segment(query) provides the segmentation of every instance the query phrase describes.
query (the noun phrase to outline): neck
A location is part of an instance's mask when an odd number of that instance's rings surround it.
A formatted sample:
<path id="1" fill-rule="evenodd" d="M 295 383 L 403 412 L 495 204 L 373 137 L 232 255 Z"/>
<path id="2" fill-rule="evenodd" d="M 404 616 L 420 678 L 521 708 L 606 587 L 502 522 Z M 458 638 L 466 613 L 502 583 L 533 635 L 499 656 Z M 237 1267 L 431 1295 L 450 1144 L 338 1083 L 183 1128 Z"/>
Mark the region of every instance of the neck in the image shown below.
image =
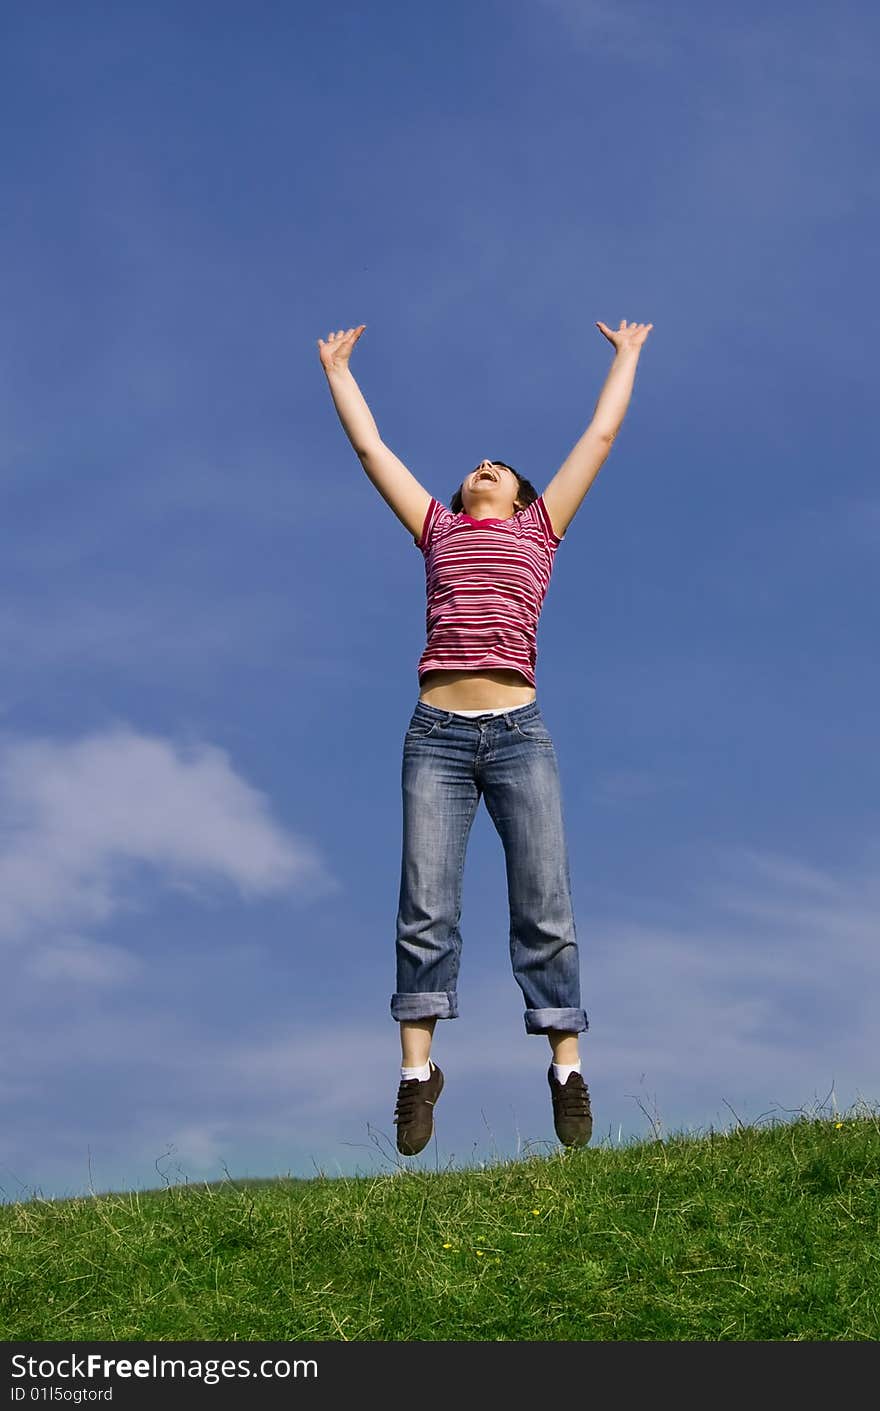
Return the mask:
<path id="1" fill-rule="evenodd" d="M 516 510 L 516 504 L 493 504 L 488 499 L 476 504 L 472 503 L 468 505 L 463 502 L 463 512 L 473 519 L 488 519 L 492 518 L 505 519 L 512 517 Z"/>

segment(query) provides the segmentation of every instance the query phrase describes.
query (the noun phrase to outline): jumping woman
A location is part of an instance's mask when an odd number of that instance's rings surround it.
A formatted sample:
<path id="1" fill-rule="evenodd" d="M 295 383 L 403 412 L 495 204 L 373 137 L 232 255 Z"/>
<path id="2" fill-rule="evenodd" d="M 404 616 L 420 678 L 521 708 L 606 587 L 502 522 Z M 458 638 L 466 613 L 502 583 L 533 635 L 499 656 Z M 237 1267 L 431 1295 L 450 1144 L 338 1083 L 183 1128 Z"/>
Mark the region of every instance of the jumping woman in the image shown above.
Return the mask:
<path id="1" fill-rule="evenodd" d="M 427 644 L 418 664 L 419 696 L 402 744 L 403 844 L 396 945 L 396 986 L 390 1010 L 400 1029 L 402 1065 L 394 1119 L 399 1153 L 415 1156 L 433 1133 L 433 1111 L 445 1079 L 429 1055 L 436 1020 L 457 1018 L 462 880 L 468 836 L 482 796 L 503 845 L 506 864 L 512 969 L 525 1001 L 525 1032 L 547 1035 L 553 1055 L 548 1072 L 556 1134 L 565 1147 L 586 1146 L 592 1134 L 591 1098 L 581 1071 L 578 1035 L 589 1027 L 581 1004 L 579 962 L 557 758 L 536 697 L 536 630 L 557 550 L 570 523 L 606 458 L 629 405 L 640 351 L 653 325 L 622 322 L 617 330 L 596 323 L 616 351 L 591 422 L 543 493 L 503 460 L 482 459 L 458 486 L 447 508 L 429 493 L 386 445 L 348 365 L 366 324 L 318 339 L 319 355 L 340 421 L 369 478 L 425 556 Z"/>

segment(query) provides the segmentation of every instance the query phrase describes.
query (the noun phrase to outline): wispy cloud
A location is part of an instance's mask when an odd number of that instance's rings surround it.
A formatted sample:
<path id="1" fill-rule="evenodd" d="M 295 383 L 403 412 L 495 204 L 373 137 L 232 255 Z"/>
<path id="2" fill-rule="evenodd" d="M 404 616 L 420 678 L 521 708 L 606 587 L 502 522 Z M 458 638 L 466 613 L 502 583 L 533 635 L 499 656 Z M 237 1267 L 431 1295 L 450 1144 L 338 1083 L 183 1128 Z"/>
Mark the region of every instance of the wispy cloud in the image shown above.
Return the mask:
<path id="1" fill-rule="evenodd" d="M 80 668 L 106 667 L 153 680 L 164 671 L 203 671 L 207 661 L 242 663 L 270 650 L 273 643 L 297 644 L 302 635 L 295 620 L 291 621 L 289 602 L 279 594 L 252 590 L 246 593 L 218 591 L 209 602 L 185 601 L 182 593 L 168 594 L 156 585 L 152 591 L 126 584 L 111 585 L 102 583 L 103 601 L 80 585 L 66 595 L 59 591 L 52 601 L 34 602 L 32 597 L 8 594 L 0 610 L 0 656 L 7 685 L 27 680 L 31 673 L 52 673 L 75 664 Z"/>
<path id="2" fill-rule="evenodd" d="M 6 941 L 50 937 L 54 929 L 105 924 L 117 911 L 130 907 L 137 869 L 152 868 L 162 886 L 197 895 L 207 886 L 232 885 L 246 900 L 288 890 L 335 891 L 339 886 L 309 841 L 291 834 L 272 818 L 268 800 L 237 774 L 225 750 L 206 743 L 179 744 L 123 726 L 68 742 L 46 739 L 0 740 L 0 938 Z M 40 963 L 44 974 L 77 971 L 81 977 L 113 966 L 110 953 L 90 951 L 81 938 L 69 941 L 53 938 Z"/>
<path id="3" fill-rule="evenodd" d="M 580 920 L 583 996 L 592 1023 L 581 1049 L 600 1125 L 642 1130 L 637 1104 L 652 1106 L 666 1131 L 686 1120 L 694 1127 L 731 1119 L 726 1102 L 748 1119 L 778 1107 L 805 1107 L 834 1087 L 842 1105 L 880 1093 L 875 1036 L 880 974 L 875 945 L 877 920 L 876 845 L 869 845 L 862 858 L 843 870 L 794 856 L 746 848 L 702 855 L 678 921 Z M 195 1031 L 179 1024 L 170 995 L 166 1013 L 93 1009 L 86 1021 L 74 1012 L 56 1014 L 44 1030 L 9 1013 L 5 1039 L 31 1081 L 27 1112 L 35 1121 L 48 1091 L 64 1072 L 79 1097 L 56 1122 L 55 1147 L 84 1156 L 88 1131 L 106 1160 L 142 1160 L 144 1181 L 154 1180 L 153 1160 L 168 1151 L 175 1181 L 244 1159 L 252 1171 L 266 1150 L 274 1161 L 307 1160 L 364 1166 L 370 1126 L 393 1138 L 391 1115 L 396 1080 L 396 1035 L 387 1023 L 352 1012 L 336 1074 L 328 1074 L 325 1026 L 307 1010 L 247 1023 L 247 1033 Z M 540 1080 L 550 1054 L 540 1039 L 524 1035 L 508 976 L 470 986 L 462 977 L 462 1018 L 435 1034 L 435 1049 L 448 1078 L 441 1143 L 463 1152 L 485 1136 L 485 1113 L 498 1134 L 500 1112 L 515 1111 L 518 1131 L 529 1140 L 546 1129 L 546 1094 Z M 37 1179 L 25 1122 L 9 1147 L 8 1164 Z M 103 1115 L 98 1120 L 88 1092 L 100 1080 Z M 113 1089 L 110 1072 L 125 1079 Z"/>
<path id="4" fill-rule="evenodd" d="M 588 53 L 605 54 L 636 63 L 661 64 L 674 56 L 680 46 L 666 8 L 617 3 L 613 0 L 540 0 L 541 8 L 553 16 L 564 26 L 570 40 Z"/>
<path id="5" fill-rule="evenodd" d="M 120 946 L 96 941 L 77 935 L 60 935 L 51 942 L 36 947 L 25 963 L 26 972 L 42 985 L 109 987 L 132 980 L 143 970 L 142 962 Z"/>
<path id="6" fill-rule="evenodd" d="M 597 790 L 601 799 L 610 803 L 622 803 L 666 793 L 672 790 L 687 788 L 688 782 L 686 778 L 656 771 L 631 769 L 609 772 L 599 776 L 597 780 Z"/>
<path id="7" fill-rule="evenodd" d="M 647 0 L 540 0 L 528 9 L 556 19 L 570 41 L 583 51 L 634 63 L 662 65 L 697 55 L 702 68 L 720 63 L 750 70 L 759 80 L 772 79 L 776 89 L 790 81 L 821 79 L 823 84 L 850 90 L 857 81 L 875 78 L 872 41 L 876 38 L 876 17 L 867 6 L 860 6 L 858 15 L 816 8 L 786 12 L 760 9 L 700 10 L 689 4 L 655 6 Z"/>

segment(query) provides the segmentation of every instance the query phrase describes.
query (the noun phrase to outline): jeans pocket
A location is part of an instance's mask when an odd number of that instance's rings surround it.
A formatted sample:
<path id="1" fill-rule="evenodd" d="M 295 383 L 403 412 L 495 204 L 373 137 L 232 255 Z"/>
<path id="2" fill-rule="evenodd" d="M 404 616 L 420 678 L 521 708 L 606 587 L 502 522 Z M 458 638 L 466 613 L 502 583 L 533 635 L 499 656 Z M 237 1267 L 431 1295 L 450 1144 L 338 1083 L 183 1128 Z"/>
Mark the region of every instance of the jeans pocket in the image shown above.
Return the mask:
<path id="1" fill-rule="evenodd" d="M 514 720 L 514 725 L 518 735 L 525 739 L 530 743 L 553 747 L 553 741 L 543 721 L 538 718 L 533 718 L 527 722 L 520 724 Z"/>
<path id="2" fill-rule="evenodd" d="M 441 722 L 439 720 L 432 722 L 426 720 L 420 717 L 414 717 L 411 721 L 405 735 L 405 741 L 414 739 L 427 738 L 433 735 L 438 728 Z"/>

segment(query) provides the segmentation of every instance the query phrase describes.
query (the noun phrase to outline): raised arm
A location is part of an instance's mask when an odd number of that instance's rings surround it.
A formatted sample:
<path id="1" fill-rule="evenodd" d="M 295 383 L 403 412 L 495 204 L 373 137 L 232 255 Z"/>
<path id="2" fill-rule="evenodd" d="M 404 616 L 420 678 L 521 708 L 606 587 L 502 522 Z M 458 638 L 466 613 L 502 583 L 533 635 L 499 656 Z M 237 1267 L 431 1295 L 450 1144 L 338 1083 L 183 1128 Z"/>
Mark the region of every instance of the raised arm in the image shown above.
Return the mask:
<path id="1" fill-rule="evenodd" d="M 369 478 L 389 506 L 418 542 L 421 535 L 431 496 L 382 440 L 376 423 L 349 367 L 350 354 L 367 325 L 329 333 L 327 341 L 318 339 L 319 354 L 340 421 Z"/>
<path id="2" fill-rule="evenodd" d="M 545 490 L 543 498 L 556 534 L 562 537 L 608 455 L 627 410 L 631 398 L 640 351 L 654 324 L 629 324 L 623 319 L 617 332 L 598 321 L 598 328 L 615 347 L 615 356 L 595 408 L 592 421 Z"/>

